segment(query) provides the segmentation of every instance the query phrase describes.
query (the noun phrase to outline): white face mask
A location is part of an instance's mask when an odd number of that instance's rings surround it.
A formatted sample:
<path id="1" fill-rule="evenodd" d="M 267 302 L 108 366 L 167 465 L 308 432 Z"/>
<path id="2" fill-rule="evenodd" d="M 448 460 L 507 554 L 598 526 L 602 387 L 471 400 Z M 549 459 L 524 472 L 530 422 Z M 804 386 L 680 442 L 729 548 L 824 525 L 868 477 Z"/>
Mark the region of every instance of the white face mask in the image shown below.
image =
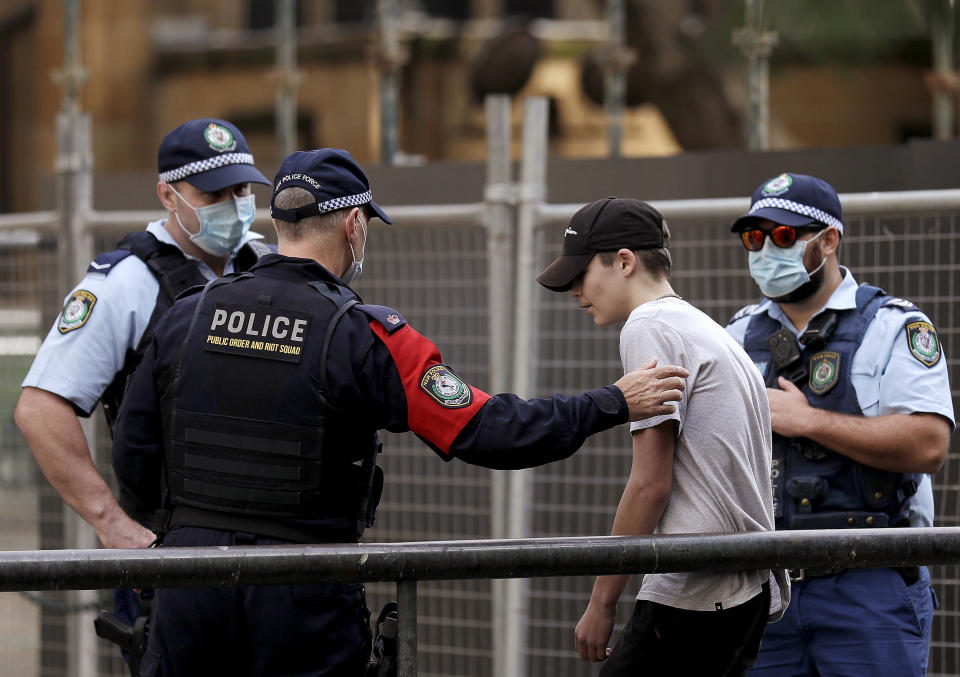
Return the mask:
<path id="1" fill-rule="evenodd" d="M 356 281 L 361 276 L 363 268 L 363 262 L 365 254 L 366 234 L 365 227 L 359 213 L 356 217 L 364 236 L 363 246 L 361 250 L 361 257 L 357 261 L 352 244 L 348 241 L 353 262 L 343 274 L 341 280 L 348 285 Z"/>
<path id="2" fill-rule="evenodd" d="M 180 227 L 193 243 L 206 252 L 214 256 L 226 256 L 238 245 L 251 226 L 255 215 L 255 198 L 253 194 L 198 208 L 194 207 L 171 185 L 171 190 L 189 207 L 197 214 L 200 230 L 196 233 L 190 233 L 183 225 L 178 214 L 174 213 Z"/>
<path id="3" fill-rule="evenodd" d="M 798 240 L 788 248 L 776 247 L 771 237 L 767 237 L 762 250 L 749 252 L 749 265 L 750 273 L 764 296 L 774 299 L 782 297 L 794 291 L 810 280 L 811 273 L 816 273 L 825 263 L 825 258 L 810 274 L 806 271 L 803 261 L 805 251 L 808 244 L 816 240 L 827 229 L 823 229 L 809 240 Z"/>

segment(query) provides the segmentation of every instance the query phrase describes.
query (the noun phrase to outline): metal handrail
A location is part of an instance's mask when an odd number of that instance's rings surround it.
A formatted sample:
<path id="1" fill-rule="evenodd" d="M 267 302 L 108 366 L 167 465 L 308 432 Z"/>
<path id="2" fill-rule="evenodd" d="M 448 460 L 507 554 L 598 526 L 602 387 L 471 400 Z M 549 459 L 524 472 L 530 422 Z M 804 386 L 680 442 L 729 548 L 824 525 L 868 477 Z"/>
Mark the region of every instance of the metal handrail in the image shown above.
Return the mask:
<path id="1" fill-rule="evenodd" d="M 155 549 L 0 551 L 0 591 L 243 585 L 329 581 L 450 580 L 480 578 L 520 578 L 590 574 L 651 573 L 704 570 L 733 571 L 768 568 L 805 567 L 859 568 L 927 564 L 960 564 L 960 527 L 818 530 L 691 535 L 625 536 L 308 545 L 159 548 Z"/>
<path id="2" fill-rule="evenodd" d="M 643 573 L 707 570 L 715 572 L 778 568 L 855 568 L 960 563 L 960 527 L 929 528 L 822 530 L 693 535 L 584 537 L 535 539 L 352 544 L 165 548 L 136 550 L 57 550 L 0 552 L 0 590 L 29 590 L 221 586 L 347 581 L 396 581 L 400 611 L 398 642 L 400 677 L 415 677 L 417 581 L 490 578 L 519 578 L 592 574 Z"/>

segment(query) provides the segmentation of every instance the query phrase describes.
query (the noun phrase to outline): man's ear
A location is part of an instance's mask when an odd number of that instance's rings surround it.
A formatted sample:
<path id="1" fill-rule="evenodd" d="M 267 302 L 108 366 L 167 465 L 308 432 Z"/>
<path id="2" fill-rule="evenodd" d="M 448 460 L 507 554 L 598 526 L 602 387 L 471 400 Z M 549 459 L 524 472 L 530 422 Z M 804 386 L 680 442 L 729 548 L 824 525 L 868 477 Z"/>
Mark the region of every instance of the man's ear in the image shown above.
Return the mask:
<path id="1" fill-rule="evenodd" d="M 176 196 L 168 183 L 161 181 L 157 183 L 157 194 L 160 201 L 163 206 L 168 212 L 172 212 L 176 211 L 177 205 L 176 200 Z"/>
<path id="2" fill-rule="evenodd" d="M 839 232 L 835 227 L 829 227 L 821 236 L 822 243 L 821 246 L 821 250 L 824 256 L 828 256 L 835 253 L 839 247 L 841 239 Z"/>
<path id="3" fill-rule="evenodd" d="M 360 233 L 361 227 L 361 221 L 360 210 L 358 207 L 354 207 L 349 211 L 344 219 L 344 228 L 347 239 L 351 242 L 354 240 L 355 235 Z"/>
<path id="4" fill-rule="evenodd" d="M 625 248 L 621 248 L 617 253 L 616 267 L 626 276 L 631 276 L 636 269 L 638 262 L 635 253 L 629 249 Z"/>

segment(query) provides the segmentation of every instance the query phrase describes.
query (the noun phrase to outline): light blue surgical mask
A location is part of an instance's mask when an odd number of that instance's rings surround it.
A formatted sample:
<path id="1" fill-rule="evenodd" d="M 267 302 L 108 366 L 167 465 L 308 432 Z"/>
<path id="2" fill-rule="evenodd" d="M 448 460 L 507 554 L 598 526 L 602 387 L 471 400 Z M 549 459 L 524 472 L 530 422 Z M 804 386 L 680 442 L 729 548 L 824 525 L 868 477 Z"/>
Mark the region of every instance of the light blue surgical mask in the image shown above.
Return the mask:
<path id="1" fill-rule="evenodd" d="M 253 194 L 198 208 L 195 207 L 185 200 L 176 189 L 170 186 L 176 195 L 197 214 L 200 230 L 196 233 L 191 233 L 185 228 L 176 212 L 174 214 L 181 228 L 191 241 L 201 249 L 214 256 L 225 256 L 235 249 L 249 229 L 255 217 L 255 198 Z"/>
<path id="2" fill-rule="evenodd" d="M 809 240 L 798 240 L 788 248 L 778 248 L 768 236 L 761 251 L 749 252 L 749 271 L 764 296 L 775 299 L 791 293 L 810 280 L 810 276 L 825 265 L 825 257 L 816 269 L 808 273 L 803 263 L 804 254 L 808 244 L 817 239 L 826 230 L 822 230 Z"/>
<path id="3" fill-rule="evenodd" d="M 365 255 L 366 233 L 363 221 L 358 214 L 357 218 L 364 236 L 364 242 L 361 251 L 361 256 L 359 260 L 356 259 L 352 243 L 348 242 L 351 252 L 353 262 L 343 274 L 340 279 L 346 284 L 349 285 L 357 280 L 361 276 L 363 268 L 363 262 Z"/>

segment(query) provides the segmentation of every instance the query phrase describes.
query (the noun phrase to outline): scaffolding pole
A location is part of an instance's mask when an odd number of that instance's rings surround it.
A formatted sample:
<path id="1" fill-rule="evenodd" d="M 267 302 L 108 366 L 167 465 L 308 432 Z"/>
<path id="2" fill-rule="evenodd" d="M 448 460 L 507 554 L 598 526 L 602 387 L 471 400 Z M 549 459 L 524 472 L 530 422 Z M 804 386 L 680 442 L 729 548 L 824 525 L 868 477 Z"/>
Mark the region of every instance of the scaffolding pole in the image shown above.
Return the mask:
<path id="1" fill-rule="evenodd" d="M 932 16 L 932 55 L 933 67 L 937 82 L 946 83 L 950 82 L 955 78 L 954 63 L 954 0 L 934 0 Z M 945 86 L 933 89 L 932 98 L 933 136 L 940 141 L 953 138 L 956 132 L 956 109 L 955 100 L 956 92 L 953 88 Z"/>
<path id="2" fill-rule="evenodd" d="M 300 83 L 300 75 L 297 69 L 297 41 L 296 8 L 295 0 L 279 0 L 275 7 L 276 65 L 276 76 L 278 83 L 275 107 L 275 112 L 278 162 L 285 158 L 297 148 L 297 131 L 296 127 L 297 107 L 297 93 Z"/>
<path id="3" fill-rule="evenodd" d="M 735 31 L 733 35 L 733 43 L 739 47 L 748 61 L 747 80 L 747 89 L 748 103 L 746 120 L 748 149 L 755 151 L 764 151 L 769 149 L 769 57 L 778 40 L 777 32 L 763 30 L 763 0 L 746 0 L 746 8 L 745 27 Z"/>

